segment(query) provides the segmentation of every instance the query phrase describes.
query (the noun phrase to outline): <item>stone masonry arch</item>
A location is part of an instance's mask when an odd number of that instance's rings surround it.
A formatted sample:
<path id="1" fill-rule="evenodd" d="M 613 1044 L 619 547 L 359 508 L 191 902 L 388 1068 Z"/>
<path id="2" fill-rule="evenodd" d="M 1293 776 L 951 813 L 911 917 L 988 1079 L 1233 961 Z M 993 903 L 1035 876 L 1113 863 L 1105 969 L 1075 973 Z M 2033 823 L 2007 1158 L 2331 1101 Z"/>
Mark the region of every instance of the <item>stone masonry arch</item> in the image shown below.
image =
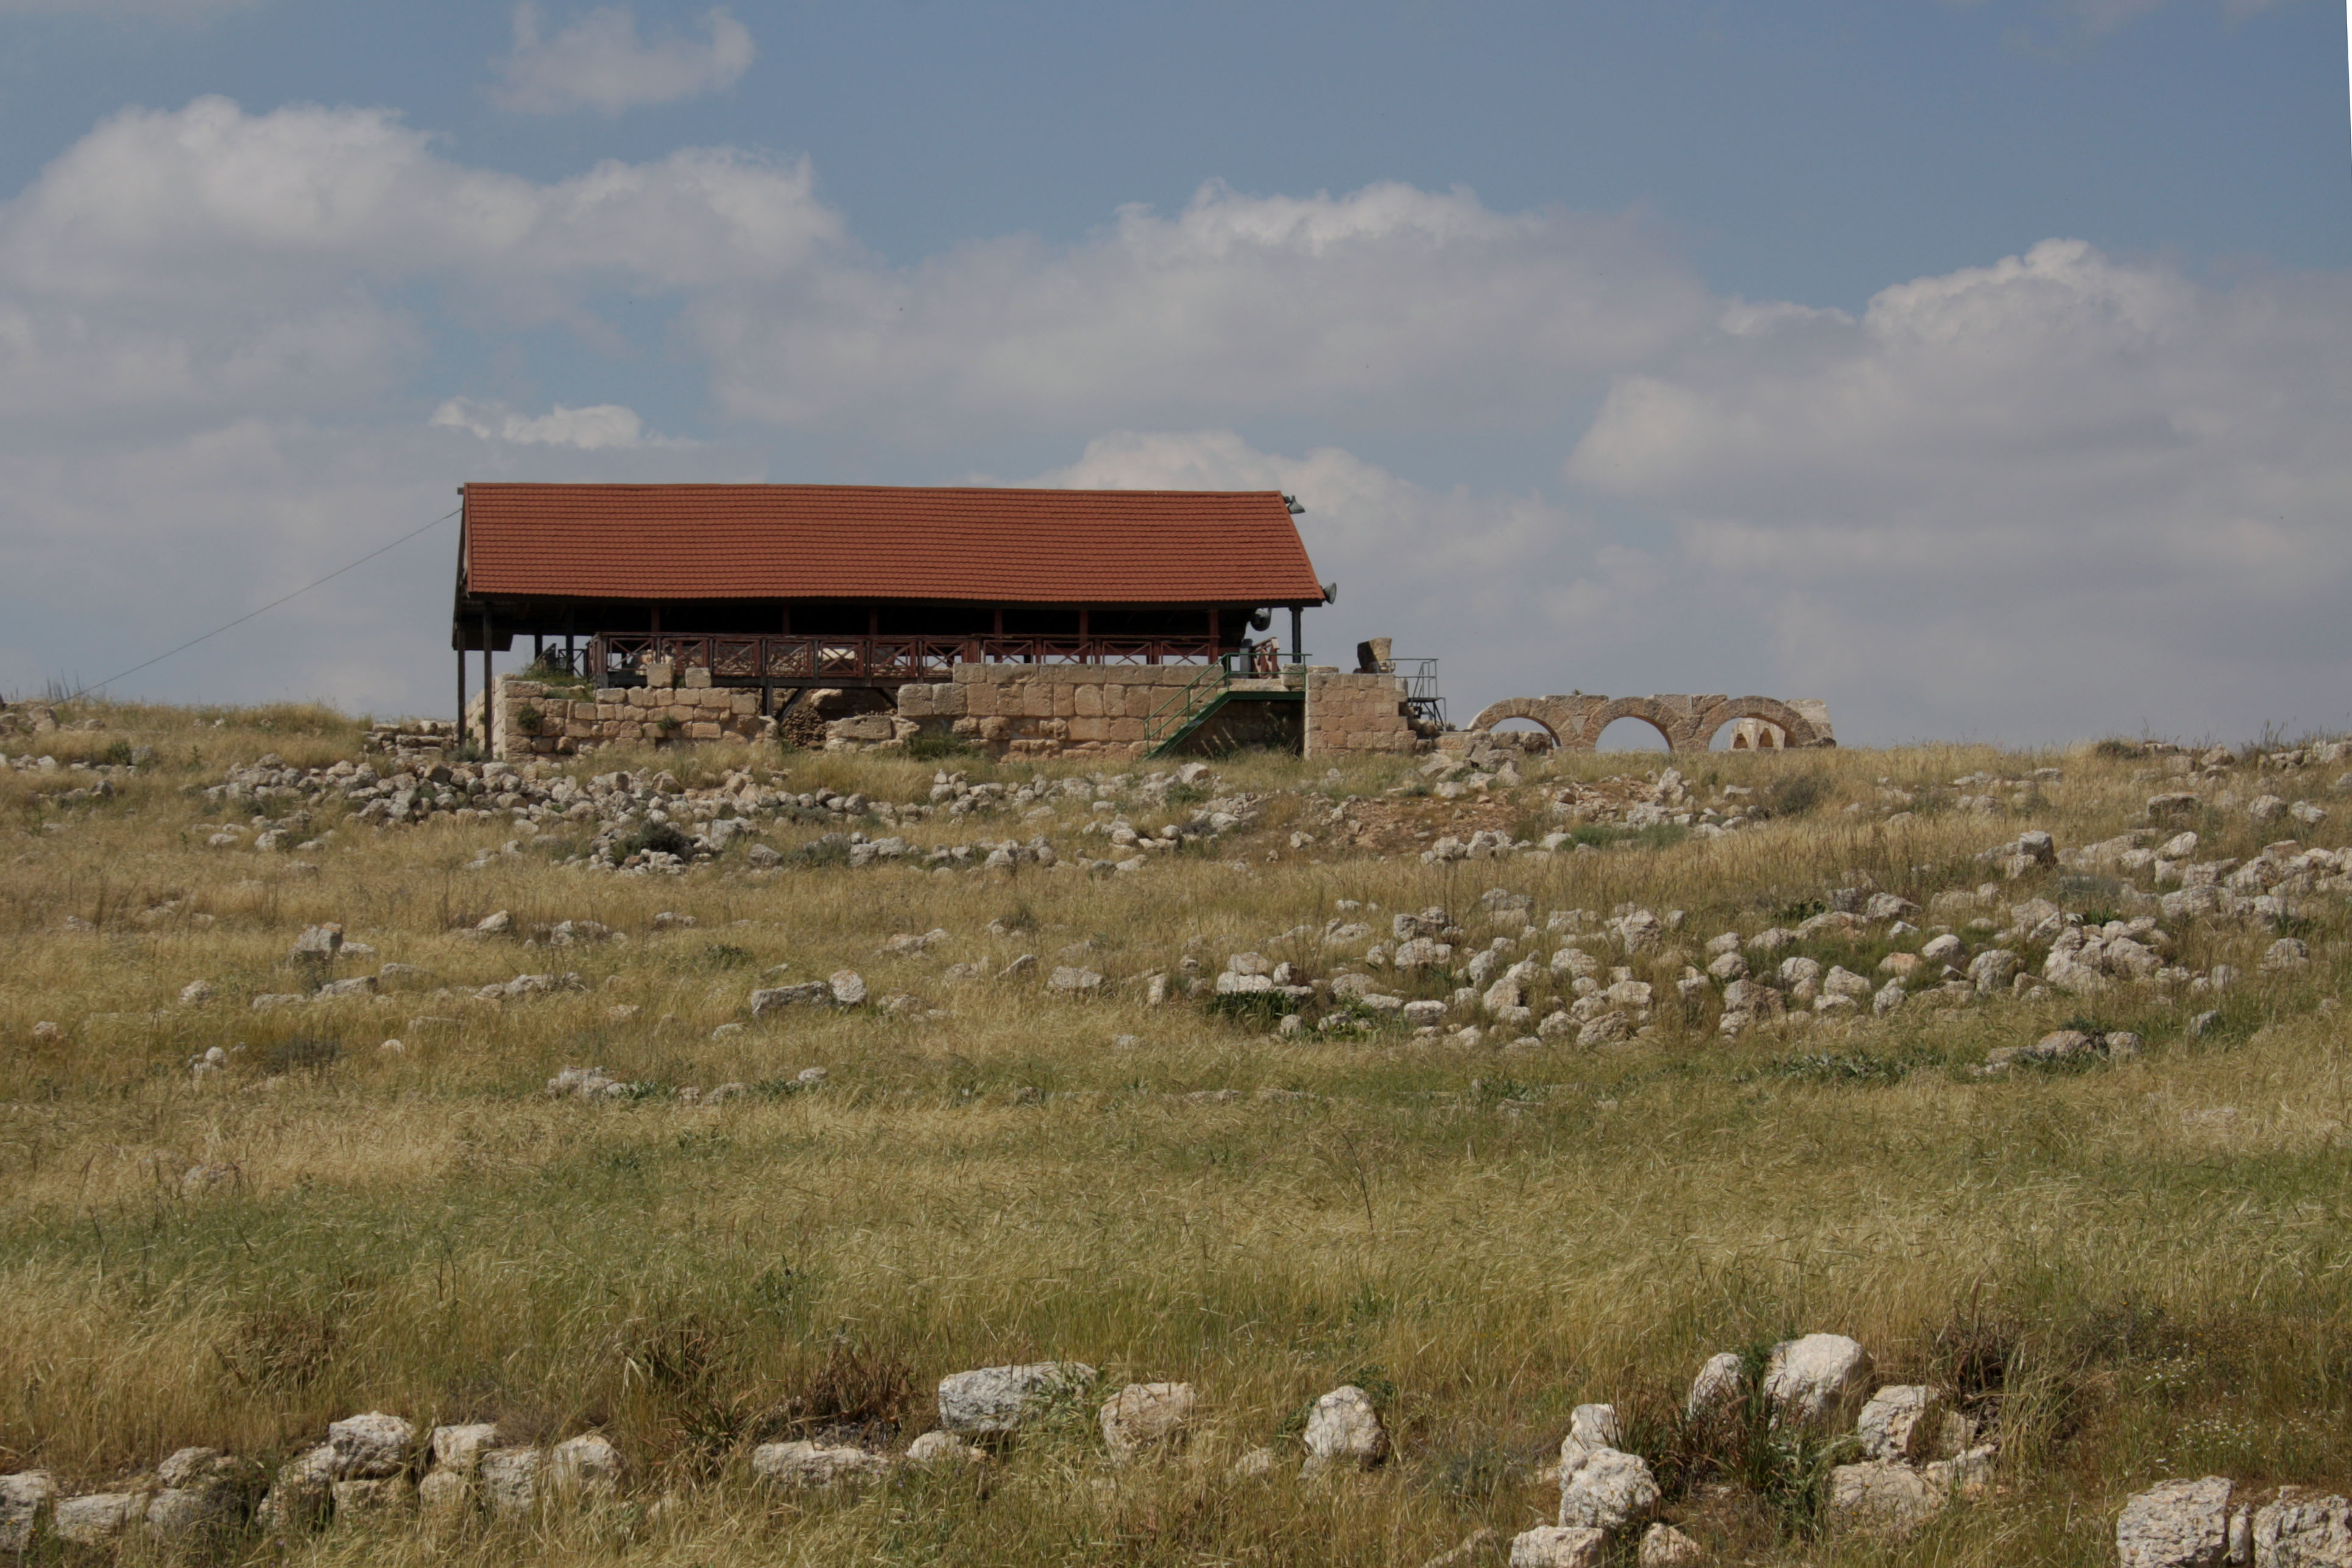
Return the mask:
<path id="1" fill-rule="evenodd" d="M 1503 700 L 1484 708 L 1468 727 L 1473 731 L 1484 732 L 1507 721 L 1522 718 L 1540 726 L 1559 748 L 1576 749 L 1582 731 L 1578 714 L 1562 712 L 1558 700 L 1546 698 L 1515 698 Z"/>
<path id="2" fill-rule="evenodd" d="M 1717 700 L 1699 713 L 1693 723 L 1693 751 L 1706 751 L 1722 727 L 1743 718 L 1753 718 L 1780 729 L 1790 750 L 1819 745 L 1822 738 L 1811 721 L 1792 706 L 1769 697 L 1747 696 Z"/>
<path id="3" fill-rule="evenodd" d="M 1722 726 L 1748 717 L 1778 727 L 1790 749 L 1833 745 L 1826 707 L 1806 699 L 1801 706 L 1762 696 L 1660 694 L 1613 699 L 1577 692 L 1570 695 L 1507 698 L 1486 706 L 1469 724 L 1468 732 L 1482 733 L 1508 720 L 1522 719 L 1542 727 L 1563 752 L 1596 751 L 1601 732 L 1616 720 L 1632 718 L 1649 723 L 1664 736 L 1671 752 L 1705 752 Z"/>
<path id="4" fill-rule="evenodd" d="M 1679 705 L 1675 699 L 1656 696 L 1620 698 L 1602 703 L 1588 715 L 1580 750 L 1596 750 L 1603 731 L 1617 720 L 1631 718 L 1649 723 L 1664 737 L 1670 752 L 1682 752 L 1694 749 L 1690 743 L 1690 715 L 1686 710 L 1677 711 Z"/>

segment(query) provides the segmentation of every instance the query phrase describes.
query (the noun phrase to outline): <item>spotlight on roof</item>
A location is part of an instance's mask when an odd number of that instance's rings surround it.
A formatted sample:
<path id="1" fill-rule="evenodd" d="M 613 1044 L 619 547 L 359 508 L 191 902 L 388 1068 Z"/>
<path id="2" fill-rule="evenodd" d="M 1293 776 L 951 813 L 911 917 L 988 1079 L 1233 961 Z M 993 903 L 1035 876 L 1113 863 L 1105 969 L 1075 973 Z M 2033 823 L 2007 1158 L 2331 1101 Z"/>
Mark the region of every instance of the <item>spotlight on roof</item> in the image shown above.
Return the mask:
<path id="1" fill-rule="evenodd" d="M 1282 498 L 1288 510 L 1294 516 L 1302 514 L 1306 510 L 1294 494 L 1284 492 Z"/>

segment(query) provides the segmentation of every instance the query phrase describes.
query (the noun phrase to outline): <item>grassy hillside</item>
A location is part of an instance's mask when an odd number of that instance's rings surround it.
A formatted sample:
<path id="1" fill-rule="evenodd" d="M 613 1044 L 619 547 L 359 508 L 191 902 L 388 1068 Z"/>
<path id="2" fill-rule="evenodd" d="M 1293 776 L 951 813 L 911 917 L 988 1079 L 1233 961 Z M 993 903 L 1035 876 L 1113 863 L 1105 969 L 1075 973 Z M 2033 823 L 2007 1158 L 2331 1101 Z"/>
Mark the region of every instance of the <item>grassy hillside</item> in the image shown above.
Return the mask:
<path id="1" fill-rule="evenodd" d="M 2198 863 L 2347 845 L 2329 764 L 2182 766 L 2126 746 L 2032 758 L 1954 747 L 1691 759 L 1688 804 L 1643 812 L 1663 754 L 1536 759 L 1461 791 L 1399 759 L 1338 766 L 1245 756 L 1177 785 L 1135 763 L 1116 785 L 896 824 L 796 804 L 812 791 L 927 803 L 941 769 L 974 783 L 1087 779 L 1078 767 L 728 750 L 583 760 L 566 776 L 671 773 L 682 791 L 736 778 L 797 797 L 683 875 L 592 869 L 593 819 L 366 825 L 341 793 L 233 802 L 201 793 L 267 754 L 300 769 L 362 758 L 360 725 L 316 710 L 78 710 L 104 727 L 6 736 L 0 804 L 0 1470 L 46 1467 L 66 1489 L 97 1489 L 197 1444 L 278 1463 L 355 1411 L 496 1421 L 518 1441 L 603 1431 L 630 1465 L 619 1504 L 514 1526 L 236 1536 L 222 1559 L 385 1562 L 1422 1563 L 1484 1525 L 1509 1534 L 1552 1517 L 1547 1465 L 1580 1402 L 1613 1401 L 1685 1529 L 1731 1562 L 2106 1563 L 2122 1498 L 2170 1474 L 2341 1486 L 2352 1476 L 2344 945 L 2346 898 L 2325 864 L 2284 871 L 2278 905 L 2166 918 L 2148 868 L 2075 853 L 2129 830 L 2199 833 Z M 1680 1417 L 1700 1362 L 1819 1329 L 1862 1340 L 1884 1381 L 1943 1384 L 2000 1442 L 1995 1493 L 1893 1546 L 1819 1529 L 1827 1445 L 1727 1449 Z M 1078 1408 L 984 1466 L 839 1494 L 780 1495 L 751 1484 L 751 1446 L 805 1435 L 898 1450 L 930 1425 L 940 1375 L 1041 1358 L 1199 1386 L 1202 1415 L 1185 1458 L 1118 1470 Z M 1721 983 L 1677 990 L 1719 933 L 1790 930 L 1874 891 L 1920 907 L 1747 955 L 1760 980 L 1802 955 L 1868 977 L 1942 931 L 2045 963 L 2013 909 L 2035 898 L 2097 924 L 2154 917 L 2172 979 L 1981 993 L 1915 967 L 1902 1006 L 1783 1017 L 1724 1038 Z M 1305 984 L 1358 972 L 1384 994 L 1445 1000 L 1496 936 L 1537 963 L 1532 1017 L 1572 1002 L 1563 944 L 1654 987 L 1634 1038 L 1591 1047 L 1455 1005 L 1434 1035 L 1368 1006 L 1213 994 L 1230 954 L 1259 952 Z M 1297 1479 L 1305 1407 L 1347 1382 L 1372 1392 L 1396 1440 L 1391 1462 L 1362 1476 Z M 1440 909 L 1459 931 L 1445 964 L 1406 973 L 1360 962 L 1400 914 Z M 1152 834 L 1239 799 L 1238 820 L 1118 871 L 1099 820 Z M 2138 1057 L 1982 1065 L 2064 1026 L 2142 1037 Z M 751 993 L 851 971 L 869 1001 L 751 1014 Z M 923 864 L 929 847 L 1042 837 L 1060 864 Z M 1479 826 L 1557 851 L 1426 862 L 1418 849 Z M 373 952 L 305 968 L 291 949 L 321 921 Z M 1980 862 L 2027 830 L 2046 830 L 2070 865 Z M 545 1092 L 567 1067 L 597 1067 L 626 1089 L 595 1100 Z M 910 853 L 858 866 L 828 834 L 898 837 Z M 1607 923 L 1632 907 L 1667 929 L 1629 953 Z M 2316 823 L 2249 810 L 2264 795 L 2336 810 Z M 368 974 L 373 994 L 254 1006 Z M 2306 943 L 2310 963 L 2263 968 L 2282 933 Z M 554 989 L 483 1000 L 517 974 L 554 975 Z M 1270 1479 L 1228 1473 L 1260 1445 L 1282 1460 Z M 1052 990 L 1057 966 L 1102 975 L 1098 990 Z M 2151 795 L 2200 796 L 2150 830 Z M 565 920 L 620 933 L 551 946 Z M 278 850 L 253 842 L 299 810 Z"/>

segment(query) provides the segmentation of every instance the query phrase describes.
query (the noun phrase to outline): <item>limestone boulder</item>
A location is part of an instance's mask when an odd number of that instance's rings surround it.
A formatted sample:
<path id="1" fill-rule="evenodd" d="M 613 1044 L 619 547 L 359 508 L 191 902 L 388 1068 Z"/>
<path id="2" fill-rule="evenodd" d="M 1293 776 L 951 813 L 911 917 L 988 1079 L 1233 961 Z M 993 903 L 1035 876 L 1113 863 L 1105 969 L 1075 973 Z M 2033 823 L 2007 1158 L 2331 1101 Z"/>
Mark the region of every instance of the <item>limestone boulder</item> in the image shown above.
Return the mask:
<path id="1" fill-rule="evenodd" d="M 2208 1477 L 2193 1480 L 2169 1480 L 2135 1495 L 2126 1501 L 2118 1518 L 2116 1537 L 2120 1568 L 2221 1568 L 2228 1557 L 2233 1485 L 2228 1478 Z"/>
<path id="2" fill-rule="evenodd" d="M 330 1424 L 328 1434 L 331 1474 L 334 1480 L 386 1479 L 405 1472 L 415 1443 L 415 1428 L 404 1419 L 380 1412 L 372 1412 Z"/>
<path id="3" fill-rule="evenodd" d="M 603 1436 L 592 1433 L 575 1436 L 556 1444 L 548 1455 L 544 1473 L 549 1486 L 568 1496 L 607 1495 L 617 1488 L 623 1468 L 620 1454 Z"/>
<path id="4" fill-rule="evenodd" d="M 134 1523 L 142 1521 L 150 1497 L 145 1492 L 125 1491 L 88 1494 L 59 1500 L 55 1504 L 50 1529 L 58 1540 L 75 1545 L 97 1547 L 112 1543 L 128 1532 Z"/>
<path id="5" fill-rule="evenodd" d="M 1899 1539 L 1911 1533 L 1939 1512 L 1945 1500 L 1920 1471 L 1900 1463 L 1876 1460 L 1835 1468 L 1832 1472 L 1825 1507 L 1831 1529 Z"/>
<path id="6" fill-rule="evenodd" d="M 1572 1413 L 1570 1429 L 1559 1448 L 1559 1472 L 1564 1480 L 1580 1468 L 1596 1452 L 1614 1448 L 1620 1438 L 1620 1426 L 1614 1406 L 1604 1404 L 1579 1405 Z"/>
<path id="7" fill-rule="evenodd" d="M 476 1468 L 478 1488 L 484 1504 L 494 1516 L 509 1521 L 530 1518 L 539 1504 L 544 1456 L 538 1448 L 526 1447 L 509 1447 L 488 1450 L 478 1455 Z"/>
<path id="8" fill-rule="evenodd" d="M 1331 1468 L 1370 1468 L 1381 1463 L 1389 1454 L 1390 1438 L 1370 1396 L 1358 1385 L 1344 1385 L 1318 1397 L 1309 1415 L 1304 1436 L 1309 1453 L 1302 1473 L 1311 1476 Z"/>
<path id="9" fill-rule="evenodd" d="M 147 1531 L 152 1540 L 167 1546 L 184 1546 L 235 1528 L 243 1521 L 243 1500 L 233 1488 L 168 1488 L 154 1493 L 148 1502 L 144 1516 Z"/>
<path id="10" fill-rule="evenodd" d="M 1865 1348 L 1843 1335 L 1814 1333 L 1774 1346 L 1768 1362 L 1762 1389 L 1778 1422 L 1829 1429 L 1842 1426 L 1854 1415 L 1868 1394 L 1873 1363 Z"/>
<path id="11" fill-rule="evenodd" d="M 1738 1415 L 1748 1394 L 1748 1380 L 1745 1363 L 1738 1353 L 1721 1352 L 1707 1359 L 1696 1375 L 1686 1399 L 1685 1413 L 1692 1419 L 1712 1416 L 1720 1418 Z"/>
<path id="12" fill-rule="evenodd" d="M 1698 1568 L 1708 1560 L 1708 1552 L 1696 1540 L 1672 1526 L 1663 1523 L 1653 1523 L 1641 1538 L 1637 1554 L 1638 1568 Z"/>
<path id="13" fill-rule="evenodd" d="M 948 1431 L 933 1430 L 919 1436 L 908 1447 L 906 1456 L 908 1462 L 918 1465 L 929 1465 L 960 1462 L 967 1463 L 982 1461 L 986 1458 L 985 1451 Z"/>
<path id="14" fill-rule="evenodd" d="M 1604 1531 L 1582 1527 L 1538 1526 L 1512 1539 L 1508 1562 L 1511 1568 L 1601 1568 L 1606 1558 L 1609 1537 Z"/>
<path id="15" fill-rule="evenodd" d="M 1937 1451 L 1943 1436 L 1948 1404 L 1940 1391 L 1922 1385 L 1889 1385 L 1879 1389 L 1863 1407 L 1856 1427 L 1865 1454 L 1873 1460 L 1916 1465 L 1942 1456 Z"/>
<path id="16" fill-rule="evenodd" d="M 439 1426 L 431 1430 L 428 1445 L 432 1464 L 436 1470 L 449 1470 L 470 1475 L 482 1453 L 497 1446 L 498 1428 L 492 1422 Z"/>
<path id="17" fill-rule="evenodd" d="M 764 1444 L 754 1449 L 751 1462 L 755 1476 L 771 1483 L 798 1489 L 824 1489 L 882 1479 L 893 1468 L 893 1461 L 887 1456 L 855 1447 L 821 1445 L 808 1440 Z"/>
<path id="18" fill-rule="evenodd" d="M 2321 1495 L 2288 1487 L 2273 1501 L 2255 1510 L 2252 1520 L 2252 1548 L 2254 1568 L 2352 1568 L 2352 1501 L 2339 1495 Z"/>
<path id="19" fill-rule="evenodd" d="M 429 1521 L 446 1521 L 462 1516 L 473 1503 L 476 1490 L 473 1474 L 453 1468 L 435 1468 L 417 1483 L 417 1500 L 420 1511 Z"/>
<path id="20" fill-rule="evenodd" d="M 259 1522 L 271 1532 L 293 1532 L 311 1529 L 324 1522 L 331 1510 L 334 1458 L 331 1445 L 318 1445 L 280 1468 L 256 1513 Z"/>
<path id="21" fill-rule="evenodd" d="M 339 1480 L 332 1483 L 333 1510 L 337 1521 L 393 1521 L 414 1510 L 416 1503 L 415 1488 L 404 1474 L 384 1477 Z"/>
<path id="22" fill-rule="evenodd" d="M 1097 1369 L 1084 1363 L 1057 1362 L 983 1368 L 951 1374 L 940 1382 L 938 1392 L 940 1427 L 951 1433 L 1011 1433 L 1038 1417 L 1057 1400 L 1083 1393 L 1096 1382 Z"/>
<path id="23" fill-rule="evenodd" d="M 56 1500 L 55 1481 L 47 1471 L 32 1470 L 0 1476 L 0 1554 L 26 1553 L 38 1535 L 44 1531 Z"/>
<path id="24" fill-rule="evenodd" d="M 1560 1526 L 1591 1528 L 1615 1532 L 1646 1521 L 1658 1509 L 1663 1494 L 1643 1458 L 1602 1447 L 1589 1453 L 1572 1475 L 1563 1469 L 1559 1520 Z"/>
<path id="25" fill-rule="evenodd" d="M 1100 1408 L 1099 1420 L 1107 1448 L 1114 1459 L 1123 1464 L 1151 1452 L 1180 1448 L 1186 1440 L 1196 1405 L 1196 1391 L 1189 1383 L 1129 1384 Z"/>

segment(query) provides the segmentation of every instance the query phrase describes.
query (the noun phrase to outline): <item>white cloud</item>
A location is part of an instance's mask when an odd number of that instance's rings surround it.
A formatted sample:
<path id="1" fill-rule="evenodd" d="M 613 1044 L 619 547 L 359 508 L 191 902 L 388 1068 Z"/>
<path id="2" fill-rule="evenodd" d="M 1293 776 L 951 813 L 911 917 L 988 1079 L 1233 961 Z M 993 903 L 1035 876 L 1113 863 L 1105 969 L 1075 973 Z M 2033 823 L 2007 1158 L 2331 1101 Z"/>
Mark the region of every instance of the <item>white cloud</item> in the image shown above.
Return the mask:
<path id="1" fill-rule="evenodd" d="M 709 35 L 707 43 L 676 37 L 649 43 L 640 39 L 633 12 L 625 5 L 594 9 L 550 37 L 542 37 L 539 7 L 526 0 L 515 9 L 513 51 L 497 65 L 502 81 L 492 96 L 504 108 L 525 113 L 555 114 L 588 108 L 611 117 L 631 108 L 670 102 L 730 88 L 751 64 L 755 50 L 750 30 L 723 10 L 711 10 L 703 19 Z"/>
<path id="2" fill-rule="evenodd" d="M 2021 257 L 1884 289 L 1859 321 L 1804 320 L 1785 331 L 1705 344 L 1674 365 L 1624 378 L 1569 461 L 1572 479 L 1671 518 L 1688 579 L 1717 594 L 1738 590 L 1769 610 L 1774 663 L 1789 682 L 1817 686 L 1867 712 L 1876 734 L 1976 732 L 2050 738 L 2137 724 L 2243 735 L 2268 721 L 2341 724 L 2352 716 L 2337 679 L 2351 644 L 2337 610 L 2352 583 L 2352 454 L 2341 436 L 2352 402 L 2352 279 L 2262 275 L 2218 287 L 2157 262 L 2122 262 L 2077 241 L 2049 241 Z"/>
<path id="3" fill-rule="evenodd" d="M 1172 218 L 1131 206 L 1107 231 L 1066 247 L 1018 237 L 974 244 L 904 271 L 847 267 L 793 280 L 788 291 L 720 290 L 692 315 L 719 397 L 731 413 L 787 425 L 840 425 L 887 416 L 909 437 L 947 430 L 1222 420 L 1264 413 L 1314 413 L 1427 426 L 1545 429 L 1618 368 L 1640 362 L 1704 322 L 1714 307 L 1690 268 L 1640 221 L 1561 213 L 1497 214 L 1471 195 L 1380 184 L 1341 197 L 1250 197 L 1211 184 Z"/>
<path id="4" fill-rule="evenodd" d="M 625 450 L 653 447 L 683 447 L 694 444 L 646 433 L 638 415 L 624 405 L 604 405 L 574 408 L 556 405 L 548 415 L 533 417 L 512 412 L 501 405 L 455 397 L 439 405 L 427 422 L 433 427 L 465 431 L 479 438 L 513 444 L 571 447 L 585 451 Z"/>
<path id="5" fill-rule="evenodd" d="M 258 115 L 211 97 L 175 111 L 131 110 L 102 122 L 0 207 L 0 411 L 52 433 L 75 421 L 121 436 L 150 420 L 360 406 L 426 354 L 431 300 L 415 289 L 440 289 L 467 324 L 509 328 L 562 321 L 593 343 L 609 339 L 590 305 L 600 290 L 681 291 L 785 276 L 842 241 L 840 219 L 816 199 L 806 163 L 762 161 L 730 150 L 684 150 L 651 163 L 604 163 L 572 179 L 540 184 L 441 157 L 429 138 L 381 110 L 294 106 Z"/>

